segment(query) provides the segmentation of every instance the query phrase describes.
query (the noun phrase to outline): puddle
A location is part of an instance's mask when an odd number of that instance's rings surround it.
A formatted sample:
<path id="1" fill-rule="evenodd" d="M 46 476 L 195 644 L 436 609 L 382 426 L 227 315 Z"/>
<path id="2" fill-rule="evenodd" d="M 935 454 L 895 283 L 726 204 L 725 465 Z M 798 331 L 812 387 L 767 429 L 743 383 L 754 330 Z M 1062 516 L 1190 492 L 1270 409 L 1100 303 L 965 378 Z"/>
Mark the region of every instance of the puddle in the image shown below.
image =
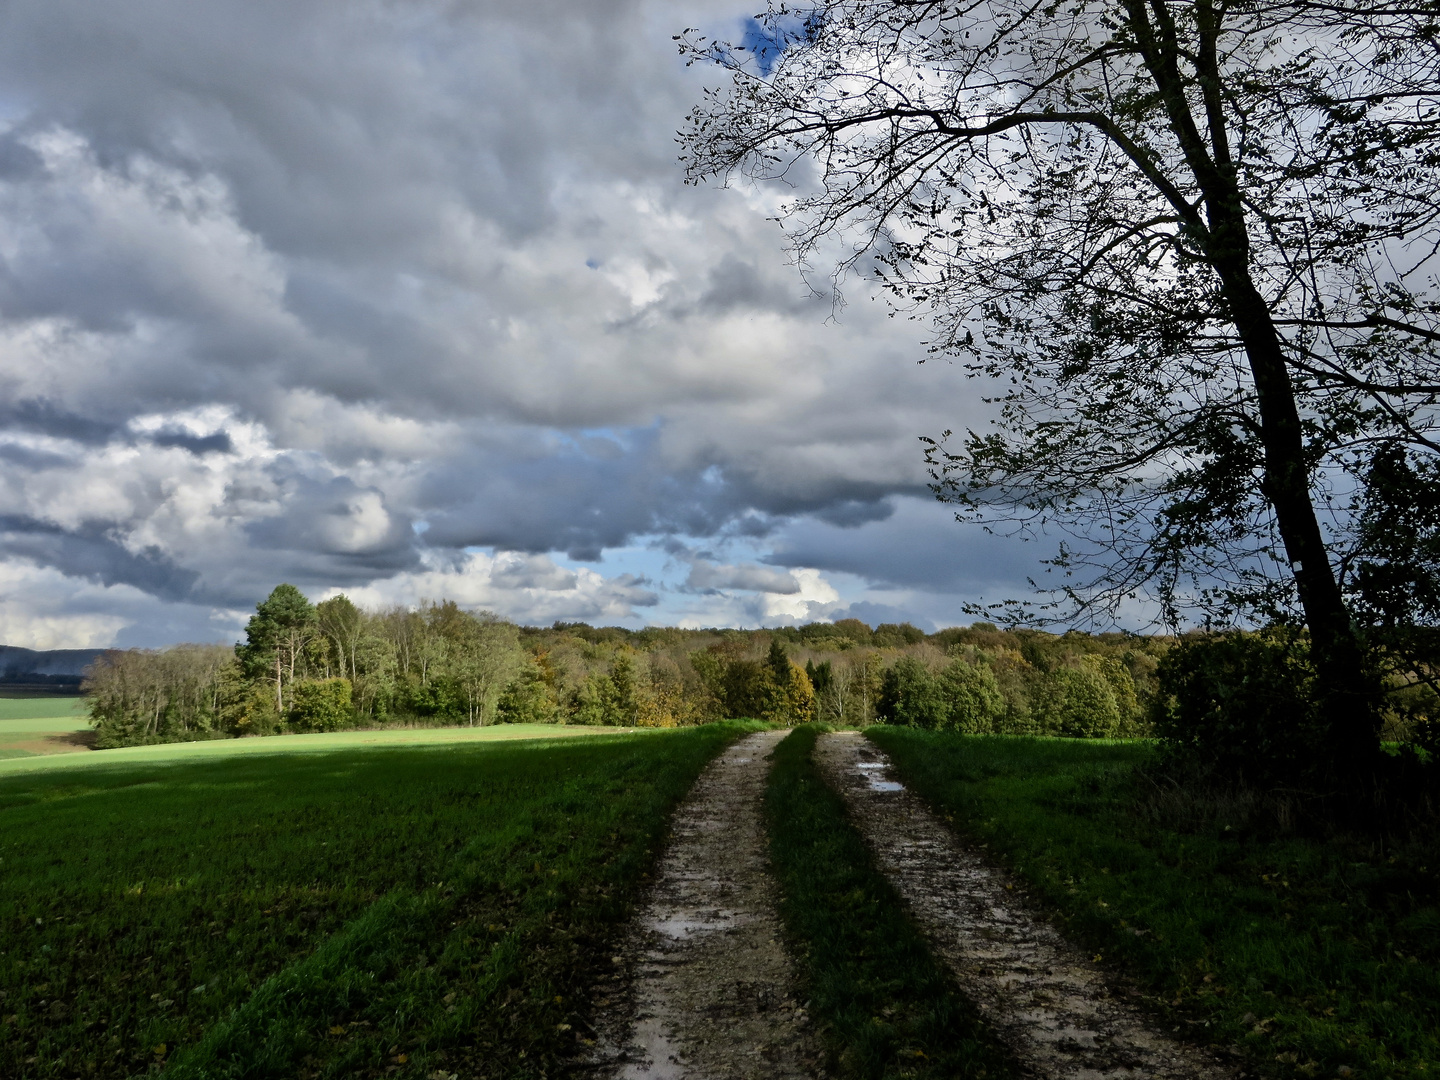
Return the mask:
<path id="1" fill-rule="evenodd" d="M 658 1017 L 648 1016 L 637 1020 L 632 1037 L 634 1050 L 639 1052 L 636 1059 L 625 1062 L 618 1076 L 618 1080 L 683 1080 L 688 1070 L 678 1048 L 668 1035 L 664 1025 Z"/>
<path id="2" fill-rule="evenodd" d="M 671 939 L 680 940 L 697 933 L 718 931 L 734 925 L 741 913 L 733 911 L 719 910 L 708 912 L 690 912 L 673 914 L 663 918 L 646 920 L 646 927 Z"/>
<path id="3" fill-rule="evenodd" d="M 904 790 L 904 785 L 898 782 L 883 779 L 876 773 L 887 768 L 887 764 L 883 762 L 862 761 L 855 763 L 855 769 L 860 770 L 868 783 L 870 790 L 877 792 L 896 792 Z"/>

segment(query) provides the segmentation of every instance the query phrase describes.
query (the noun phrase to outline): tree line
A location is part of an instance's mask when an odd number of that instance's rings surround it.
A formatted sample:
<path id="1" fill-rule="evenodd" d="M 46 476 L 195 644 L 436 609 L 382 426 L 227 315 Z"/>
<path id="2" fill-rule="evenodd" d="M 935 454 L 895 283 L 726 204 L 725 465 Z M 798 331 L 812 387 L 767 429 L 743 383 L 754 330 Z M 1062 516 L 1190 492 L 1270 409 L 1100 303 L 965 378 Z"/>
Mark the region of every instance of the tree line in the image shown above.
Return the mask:
<path id="1" fill-rule="evenodd" d="M 667 728 L 744 715 L 786 725 L 814 720 L 855 727 L 879 721 L 969 732 L 1106 736 L 1141 735 L 1166 639 L 1000 630 L 987 622 L 928 634 L 906 623 L 871 627 L 855 619 L 768 630 L 649 628 L 637 631 L 560 622 L 549 628 L 521 627 L 489 613 L 468 611 L 449 600 L 367 611 L 341 595 L 313 605 L 296 587 L 281 584 L 259 605 L 236 646 L 193 644 L 106 652 L 88 671 L 83 688 L 100 746 L 403 725 L 550 723 Z"/>

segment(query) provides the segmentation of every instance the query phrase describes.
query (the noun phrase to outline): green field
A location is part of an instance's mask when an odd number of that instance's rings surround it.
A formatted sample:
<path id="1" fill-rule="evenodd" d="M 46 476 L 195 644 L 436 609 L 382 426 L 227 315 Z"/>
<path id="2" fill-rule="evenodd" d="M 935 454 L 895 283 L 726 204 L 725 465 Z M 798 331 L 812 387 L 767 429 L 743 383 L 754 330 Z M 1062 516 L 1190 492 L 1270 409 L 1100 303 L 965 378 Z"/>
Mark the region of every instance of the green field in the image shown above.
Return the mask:
<path id="1" fill-rule="evenodd" d="M 1146 745 L 930 733 L 874 727 L 866 733 L 891 755 L 904 781 L 971 837 L 1008 863 L 1027 882 L 1037 902 L 1055 913 L 1063 931 L 1115 963 L 1151 994 L 1150 1005 L 1166 1024 L 1242 1054 L 1251 1068 L 1270 1075 L 1386 1078 L 1433 1075 L 1440 1067 L 1440 860 L 1433 836 L 1387 846 L 1351 837 L 1304 838 L 1229 806 L 1176 808 L 1174 792 L 1146 783 L 1134 770 L 1154 752 Z"/>
<path id="2" fill-rule="evenodd" d="M 86 717 L 84 699 L 79 696 L 0 696 L 0 724 L 41 718 L 68 721 L 75 720 L 83 725 Z"/>
<path id="3" fill-rule="evenodd" d="M 320 752 L 325 753 L 371 747 L 438 746 L 556 738 L 617 733 L 617 728 L 531 724 L 481 727 L 407 728 L 273 736 L 236 739 L 225 738 L 198 742 L 172 743 L 94 751 L 64 758 L 31 756 L 0 761 L 0 777 L 20 773 L 79 767 L 100 767 L 114 765 L 176 763 L 247 756 Z"/>
<path id="4" fill-rule="evenodd" d="M 22 1080 L 129 1077 L 158 1070 L 174 1078 L 533 1077 L 563 1073 L 591 1035 L 587 997 L 667 832 L 669 816 L 708 760 L 747 726 L 731 724 L 644 733 L 553 726 L 384 730 L 161 745 L 0 761 L 0 1076 Z M 1305 839 L 1223 806 L 1180 819 L 1137 771 L 1154 753 L 1146 744 L 944 734 L 876 727 L 866 733 L 890 753 L 905 782 L 1027 883 L 1035 903 L 1141 987 L 1158 1022 L 1244 1056 L 1249 1072 L 1282 1078 L 1431 1076 L 1440 1054 L 1440 867 L 1434 839 L 1381 848 L 1345 838 Z M 780 746 L 765 802 L 784 927 L 834 1076 L 854 1080 L 1006 1075 L 1008 1066 L 911 922 L 809 757 L 816 731 L 801 728 Z M 75 723 L 63 716 L 3 718 L 0 724 Z"/>
<path id="5" fill-rule="evenodd" d="M 709 759 L 742 728 L 717 725 L 671 732 L 506 743 L 493 728 L 481 740 L 410 746 L 373 744 L 376 733 L 352 733 L 306 753 L 273 752 L 297 744 L 274 738 L 99 752 L 0 775 L 0 1074 L 8 1078 L 132 1076 L 163 1064 L 176 1077 L 426 1076 L 447 1068 L 471 1075 L 553 1075 L 586 1034 L 583 996 L 613 928 L 623 918 L 665 832 L 668 815 Z M 236 744 L 266 748 L 216 755 Z"/>
<path id="6" fill-rule="evenodd" d="M 77 696 L 0 696 L 0 769 L 8 761 L 83 750 L 88 740 L 85 736 L 89 727 L 83 699 Z"/>

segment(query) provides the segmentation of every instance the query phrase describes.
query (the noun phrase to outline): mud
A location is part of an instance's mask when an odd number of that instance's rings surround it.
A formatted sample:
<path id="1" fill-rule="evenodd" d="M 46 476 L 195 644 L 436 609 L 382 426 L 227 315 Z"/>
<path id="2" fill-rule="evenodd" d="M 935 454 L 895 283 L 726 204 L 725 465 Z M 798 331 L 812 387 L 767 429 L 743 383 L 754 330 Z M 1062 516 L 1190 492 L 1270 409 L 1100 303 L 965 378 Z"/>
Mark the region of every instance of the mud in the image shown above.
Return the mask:
<path id="1" fill-rule="evenodd" d="M 748 736 L 727 750 L 704 772 L 676 814 L 670 842 L 659 867 L 651 895 L 616 963 L 616 984 L 633 972 L 628 987 L 615 987 L 609 1018 L 602 1014 L 593 1071 L 620 1080 L 722 1080 L 765 1077 L 780 1080 L 813 1076 L 819 1055 L 802 1004 L 795 998 L 792 965 L 781 943 L 761 807 L 771 752 L 787 732 L 771 731 Z"/>
<path id="2" fill-rule="evenodd" d="M 1093 1080 L 1143 1077 L 1147 1080 L 1220 1080 L 1236 1075 L 1206 1052 L 1158 1032 L 1101 970 L 1016 898 L 1003 874 L 966 849 L 921 800 L 903 788 L 882 752 L 858 734 L 823 735 L 816 748 L 816 762 L 827 779 L 845 797 L 853 819 L 932 944 L 992 1028 L 1031 1075 L 1059 1080 Z"/>

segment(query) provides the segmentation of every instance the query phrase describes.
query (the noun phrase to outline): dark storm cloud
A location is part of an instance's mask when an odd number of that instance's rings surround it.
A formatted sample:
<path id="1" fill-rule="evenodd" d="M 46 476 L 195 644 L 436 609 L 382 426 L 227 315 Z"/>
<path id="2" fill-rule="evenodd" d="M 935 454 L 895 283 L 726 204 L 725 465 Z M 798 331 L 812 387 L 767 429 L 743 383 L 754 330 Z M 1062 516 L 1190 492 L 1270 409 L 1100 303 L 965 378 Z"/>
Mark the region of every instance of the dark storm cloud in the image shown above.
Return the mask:
<path id="1" fill-rule="evenodd" d="M 912 498 L 895 499 L 891 514 L 856 526 L 838 527 L 819 520 L 801 520 L 787 526 L 774 537 L 774 552 L 765 561 L 781 567 L 811 567 L 854 574 L 882 586 L 906 589 L 921 589 L 974 596 L 1000 588 L 1022 590 L 1026 575 L 1039 572 L 1039 561 L 1054 552 L 1049 546 L 987 533 L 976 526 L 957 523 L 951 510 L 935 502 Z"/>
<path id="2" fill-rule="evenodd" d="M 0 405 L 0 431 L 35 433 L 86 444 L 103 444 L 115 436 L 121 425 L 72 412 L 56 401 L 44 398 L 32 398 Z"/>
<path id="3" fill-rule="evenodd" d="M 221 431 L 202 436 L 197 436 L 182 430 L 162 430 L 153 436 L 152 441 L 159 447 L 179 447 L 197 455 L 212 453 L 228 453 L 234 448 L 228 432 Z"/>
<path id="4" fill-rule="evenodd" d="M 414 534 L 408 521 L 391 513 L 380 490 L 362 488 L 345 476 L 319 478 L 286 466 L 271 470 L 286 512 L 251 522 L 245 527 L 255 545 L 268 550 L 288 550 L 330 557 L 369 571 L 374 576 L 416 565 Z"/>
<path id="5" fill-rule="evenodd" d="M 74 530 L 65 530 L 46 522 L 13 515 L 0 516 L 0 547 L 7 554 L 52 567 L 69 576 L 95 581 L 104 585 L 129 585 L 165 600 L 183 600 L 189 597 L 199 577 L 197 573 L 178 566 L 162 552 L 154 548 L 132 552 L 108 535 L 104 526 L 92 526 Z"/>
<path id="6" fill-rule="evenodd" d="M 724 533 L 763 538 L 791 516 L 835 510 L 843 521 L 867 521 L 890 513 L 881 502 L 895 487 L 833 477 L 792 490 L 776 490 L 739 466 L 723 470 L 704 460 L 686 465 L 668 456 L 659 429 L 627 432 L 625 448 L 612 440 L 568 440 L 547 454 L 531 456 L 516 447 L 500 462 L 493 446 L 431 472 L 420 500 L 436 509 L 425 514 L 429 527 L 424 536 L 427 544 L 446 547 L 493 546 L 516 551 L 565 551 L 571 558 L 594 562 L 605 548 L 622 545 L 639 534 L 676 533 L 698 538 Z M 468 489 L 466 502 L 456 505 L 455 492 Z"/>

